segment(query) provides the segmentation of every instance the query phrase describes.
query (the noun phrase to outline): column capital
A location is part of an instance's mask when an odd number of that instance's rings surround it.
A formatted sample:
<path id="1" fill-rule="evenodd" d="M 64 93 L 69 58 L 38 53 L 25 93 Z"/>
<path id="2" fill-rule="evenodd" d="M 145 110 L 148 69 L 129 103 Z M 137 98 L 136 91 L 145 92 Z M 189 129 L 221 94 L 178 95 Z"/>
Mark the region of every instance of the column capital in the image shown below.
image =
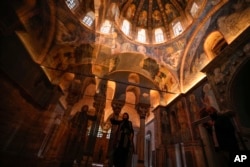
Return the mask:
<path id="1" fill-rule="evenodd" d="M 93 104 L 94 108 L 98 109 L 96 110 L 102 109 L 102 111 L 105 107 L 106 101 L 106 97 L 104 95 L 100 94 L 95 94 L 94 99 L 94 103 Z"/>
<path id="2" fill-rule="evenodd" d="M 150 107 L 150 104 L 144 103 L 137 103 L 136 105 L 136 109 L 138 113 L 139 114 L 141 119 L 145 119 L 146 116 L 149 111 Z"/>

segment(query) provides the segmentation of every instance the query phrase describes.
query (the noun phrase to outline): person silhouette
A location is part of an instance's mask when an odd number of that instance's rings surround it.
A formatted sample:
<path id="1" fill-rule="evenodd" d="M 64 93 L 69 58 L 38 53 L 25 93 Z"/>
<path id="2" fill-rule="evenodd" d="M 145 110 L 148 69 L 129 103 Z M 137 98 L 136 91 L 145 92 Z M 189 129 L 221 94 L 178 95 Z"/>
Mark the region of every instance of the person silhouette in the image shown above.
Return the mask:
<path id="1" fill-rule="evenodd" d="M 130 148 L 133 146 L 133 140 L 134 132 L 133 128 L 132 123 L 133 122 L 129 121 L 129 117 L 128 113 L 123 113 L 123 119 L 121 120 L 117 120 L 113 118 L 110 119 L 112 125 L 118 125 L 118 128 L 115 134 L 114 145 L 114 152 L 113 156 L 114 160 L 114 166 L 117 167 L 125 167 L 128 160 Z"/>

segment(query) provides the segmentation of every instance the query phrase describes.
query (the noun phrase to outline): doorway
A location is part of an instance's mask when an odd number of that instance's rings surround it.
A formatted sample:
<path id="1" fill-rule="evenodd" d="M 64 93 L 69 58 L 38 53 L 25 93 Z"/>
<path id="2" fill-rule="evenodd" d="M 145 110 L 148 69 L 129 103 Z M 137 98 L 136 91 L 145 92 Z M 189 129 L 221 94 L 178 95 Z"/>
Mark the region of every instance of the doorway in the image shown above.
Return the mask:
<path id="1" fill-rule="evenodd" d="M 232 82 L 230 93 L 231 95 L 231 102 L 234 108 L 233 108 L 236 113 L 236 121 L 241 133 L 240 135 L 242 146 L 243 144 L 243 149 L 250 149 L 250 104 L 250 83 L 249 79 L 250 73 L 249 75 L 250 69 L 250 60 L 248 60 L 237 73 L 234 78 Z"/>

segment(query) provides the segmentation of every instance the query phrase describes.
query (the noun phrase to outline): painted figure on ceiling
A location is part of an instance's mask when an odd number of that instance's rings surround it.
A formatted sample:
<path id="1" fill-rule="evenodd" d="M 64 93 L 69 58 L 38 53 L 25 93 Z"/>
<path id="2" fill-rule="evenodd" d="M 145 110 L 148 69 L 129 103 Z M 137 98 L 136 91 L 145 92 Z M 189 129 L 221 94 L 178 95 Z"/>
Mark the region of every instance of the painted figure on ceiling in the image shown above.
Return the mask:
<path id="1" fill-rule="evenodd" d="M 167 17 L 168 22 L 170 22 L 174 20 L 178 15 L 177 11 L 176 10 L 172 4 L 168 3 L 166 3 L 165 6 L 165 13 Z"/>
<path id="2" fill-rule="evenodd" d="M 174 48 L 170 46 L 171 47 L 167 47 L 166 49 L 166 53 L 165 55 L 161 57 L 161 62 L 163 62 L 163 64 L 167 64 L 167 66 L 174 70 L 177 70 L 178 69 L 181 56 L 181 50 L 177 51 L 176 52 Z"/>
<path id="3" fill-rule="evenodd" d="M 148 15 L 146 10 L 143 10 L 140 14 L 139 18 L 138 23 L 139 26 L 146 27 L 147 25 L 147 15 Z"/>
<path id="4" fill-rule="evenodd" d="M 135 4 L 131 4 L 128 8 L 126 12 L 126 18 L 129 20 L 133 19 L 136 9 L 136 8 Z"/>
<path id="5" fill-rule="evenodd" d="M 106 16 L 107 19 L 113 20 L 117 20 L 120 14 L 120 12 L 117 4 L 115 3 L 111 3 L 109 8 L 108 9 Z"/>
<path id="6" fill-rule="evenodd" d="M 161 14 L 159 10 L 154 10 L 153 14 L 152 15 L 153 21 L 153 25 L 156 26 L 161 26 L 162 24 Z"/>
<path id="7" fill-rule="evenodd" d="M 168 91 L 167 82 L 168 82 L 167 75 L 160 71 L 159 71 L 155 77 L 155 79 L 154 80 L 159 87 L 160 90 L 164 91 Z"/>

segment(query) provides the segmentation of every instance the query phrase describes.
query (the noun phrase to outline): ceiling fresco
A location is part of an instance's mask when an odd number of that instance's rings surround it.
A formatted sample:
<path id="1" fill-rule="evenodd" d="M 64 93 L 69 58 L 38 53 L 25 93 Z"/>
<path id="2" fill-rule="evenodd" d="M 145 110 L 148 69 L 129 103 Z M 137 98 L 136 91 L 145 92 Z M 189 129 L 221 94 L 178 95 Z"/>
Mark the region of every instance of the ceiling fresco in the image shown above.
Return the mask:
<path id="1" fill-rule="evenodd" d="M 26 2 L 26 5 L 17 10 L 18 15 L 26 30 L 16 32 L 29 52 L 33 60 L 40 65 L 51 82 L 60 86 L 66 95 L 69 93 L 69 86 L 71 82 L 82 77 L 92 77 L 93 89 L 98 89 L 99 79 L 107 80 L 118 83 L 153 90 L 158 92 L 160 100 L 153 105 L 158 104 L 166 105 L 181 93 L 184 93 L 190 89 L 204 77 L 202 70 L 213 58 L 205 48 L 211 49 L 215 42 L 218 36 L 209 36 L 212 38 L 206 43 L 206 38 L 213 32 L 218 32 L 222 37 L 226 36 L 223 44 L 228 43 L 238 35 L 238 32 L 233 35 L 228 32 L 225 25 L 240 25 L 245 27 L 249 27 L 249 8 L 242 10 L 245 7 L 239 7 L 236 2 L 225 0 L 119 0 L 106 0 L 102 1 L 96 0 L 61 0 L 55 1 L 43 0 L 45 1 Z M 136 73 L 140 79 L 146 79 L 142 82 L 131 83 L 128 77 L 130 73 Z M 236 18 L 239 16 L 243 17 L 238 22 Z M 235 10 L 237 14 L 231 15 Z M 224 7 L 226 9 L 218 11 Z M 111 89 L 116 89 L 113 85 Z M 247 21 L 244 25 L 241 23 Z M 237 32 L 237 26 L 234 28 Z"/>

